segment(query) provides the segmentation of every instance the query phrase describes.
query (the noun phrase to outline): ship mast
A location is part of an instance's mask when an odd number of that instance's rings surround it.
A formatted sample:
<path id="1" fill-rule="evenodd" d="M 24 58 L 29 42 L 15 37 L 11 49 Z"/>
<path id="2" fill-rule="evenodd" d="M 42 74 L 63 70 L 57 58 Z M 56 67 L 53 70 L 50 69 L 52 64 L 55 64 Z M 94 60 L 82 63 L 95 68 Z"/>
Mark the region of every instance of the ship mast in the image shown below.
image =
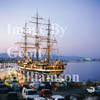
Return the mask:
<path id="1" fill-rule="evenodd" d="M 36 19 L 36 33 L 37 33 L 35 47 L 36 45 L 36 59 L 38 62 L 39 58 L 39 41 L 38 36 L 39 32 L 38 25 L 38 21 L 39 19 L 38 14 L 37 12 Z"/>
<path id="2" fill-rule="evenodd" d="M 27 53 L 28 49 L 34 49 L 33 45 L 35 44 L 31 43 L 28 43 L 27 41 L 28 37 L 27 33 L 28 35 L 27 31 L 28 27 L 27 29 L 27 23 L 25 21 L 25 27 L 24 25 L 23 32 L 24 36 L 22 37 L 24 37 L 24 41 L 22 42 L 18 42 L 15 44 L 19 44 L 23 45 L 19 48 L 23 48 L 24 52 L 24 57 L 26 60 L 27 56 Z"/>
<path id="3" fill-rule="evenodd" d="M 25 25 L 23 34 L 25 35 L 24 38 L 24 47 L 25 45 L 24 50 L 24 55 L 25 59 L 27 56 L 27 33 L 26 35 L 27 27 L 27 23 L 25 21 Z"/>
<path id="4" fill-rule="evenodd" d="M 50 58 L 50 18 L 48 21 L 48 30 L 47 28 L 48 32 L 47 43 L 48 55 L 48 59 L 47 60 L 49 64 Z"/>
<path id="5" fill-rule="evenodd" d="M 31 21 L 31 23 L 35 23 L 36 25 L 36 34 L 35 41 L 36 53 L 36 60 L 39 61 L 39 24 L 40 24 L 42 23 L 38 23 L 40 22 L 38 21 L 43 19 L 38 16 L 38 12 L 37 11 L 36 17 L 31 17 L 37 20 L 36 21 L 36 22 Z"/>

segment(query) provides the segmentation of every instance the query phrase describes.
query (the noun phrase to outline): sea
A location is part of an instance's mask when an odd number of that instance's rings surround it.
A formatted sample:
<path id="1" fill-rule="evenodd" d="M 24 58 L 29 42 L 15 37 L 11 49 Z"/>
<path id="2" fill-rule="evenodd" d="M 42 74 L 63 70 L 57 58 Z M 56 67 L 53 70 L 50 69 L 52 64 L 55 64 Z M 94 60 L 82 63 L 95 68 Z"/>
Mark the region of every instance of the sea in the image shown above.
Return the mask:
<path id="1" fill-rule="evenodd" d="M 79 81 L 85 81 L 89 80 L 94 81 L 100 81 L 100 62 L 72 62 L 74 63 L 71 62 L 67 64 L 66 69 L 64 72 L 64 74 L 68 74 L 72 76 L 75 75 L 79 75 Z"/>

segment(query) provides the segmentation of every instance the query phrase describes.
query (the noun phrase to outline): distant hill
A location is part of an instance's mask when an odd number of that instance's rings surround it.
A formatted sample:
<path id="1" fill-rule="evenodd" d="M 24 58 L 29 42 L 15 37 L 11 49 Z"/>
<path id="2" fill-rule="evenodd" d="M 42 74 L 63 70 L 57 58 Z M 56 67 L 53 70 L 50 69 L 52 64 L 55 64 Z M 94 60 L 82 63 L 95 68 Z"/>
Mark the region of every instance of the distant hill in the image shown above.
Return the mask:
<path id="1" fill-rule="evenodd" d="M 10 58 L 8 54 L 6 53 L 0 53 L 0 58 Z"/>
<path id="2" fill-rule="evenodd" d="M 85 59 L 85 57 L 75 56 L 59 56 L 51 55 L 51 60 L 56 59 L 61 59 L 65 61 L 80 61 L 84 59 Z M 13 59 L 6 53 L 0 53 L 0 59 Z M 16 59 L 16 58 L 15 57 L 15 59 Z"/>
<path id="3" fill-rule="evenodd" d="M 51 59 L 54 59 L 52 58 L 57 59 L 61 59 L 67 61 L 79 61 L 84 59 L 84 57 L 76 56 L 52 56 Z"/>

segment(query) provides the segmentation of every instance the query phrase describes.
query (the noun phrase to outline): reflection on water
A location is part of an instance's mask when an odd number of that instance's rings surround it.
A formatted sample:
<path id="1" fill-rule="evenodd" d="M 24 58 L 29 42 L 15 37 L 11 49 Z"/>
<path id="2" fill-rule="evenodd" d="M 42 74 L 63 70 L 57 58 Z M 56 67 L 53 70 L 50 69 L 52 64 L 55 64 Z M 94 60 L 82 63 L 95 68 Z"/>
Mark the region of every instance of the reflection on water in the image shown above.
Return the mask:
<path id="1" fill-rule="evenodd" d="M 80 78 L 80 81 L 84 81 L 85 79 L 85 81 L 89 79 L 91 80 L 98 81 L 99 80 L 100 82 L 100 62 L 82 62 L 78 63 L 68 63 L 67 68 L 67 70 L 63 73 L 72 74 L 70 75 L 77 74 L 78 74 Z"/>

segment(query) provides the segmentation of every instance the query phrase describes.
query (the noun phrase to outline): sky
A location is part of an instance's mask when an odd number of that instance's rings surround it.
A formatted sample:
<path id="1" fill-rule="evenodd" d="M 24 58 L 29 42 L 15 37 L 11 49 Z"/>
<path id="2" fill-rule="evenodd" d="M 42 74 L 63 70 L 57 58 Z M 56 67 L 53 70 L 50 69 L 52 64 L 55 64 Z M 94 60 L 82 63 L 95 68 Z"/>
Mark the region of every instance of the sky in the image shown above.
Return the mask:
<path id="1" fill-rule="evenodd" d="M 37 9 L 38 11 L 40 16 L 44 17 L 45 18 L 51 18 L 51 22 L 54 23 L 58 24 L 60 27 L 64 29 L 64 33 L 58 34 L 57 35 L 59 51 L 59 55 L 74 56 L 84 56 L 96 58 L 100 58 L 100 0 L 0 0 L 0 52 L 4 52 L 8 50 L 7 49 L 14 46 L 14 42 L 20 39 L 20 36 L 15 34 L 11 33 L 8 32 L 8 25 L 11 25 L 12 29 L 14 27 L 23 27 L 24 25 L 24 21 L 27 20 L 25 19 L 30 20 L 32 16 L 36 15 Z"/>

